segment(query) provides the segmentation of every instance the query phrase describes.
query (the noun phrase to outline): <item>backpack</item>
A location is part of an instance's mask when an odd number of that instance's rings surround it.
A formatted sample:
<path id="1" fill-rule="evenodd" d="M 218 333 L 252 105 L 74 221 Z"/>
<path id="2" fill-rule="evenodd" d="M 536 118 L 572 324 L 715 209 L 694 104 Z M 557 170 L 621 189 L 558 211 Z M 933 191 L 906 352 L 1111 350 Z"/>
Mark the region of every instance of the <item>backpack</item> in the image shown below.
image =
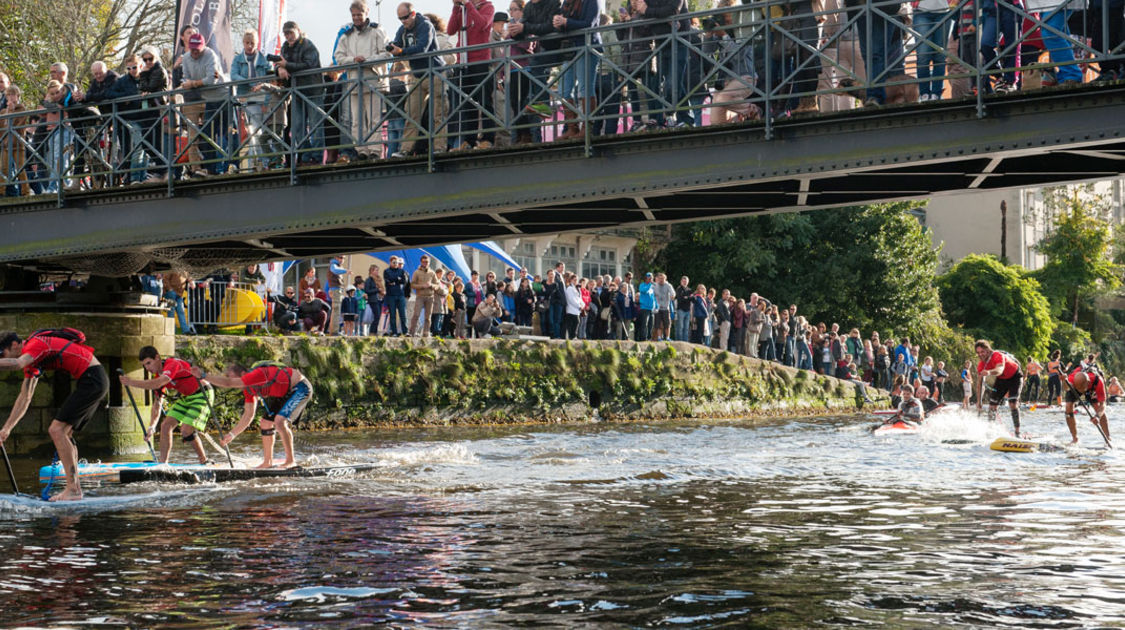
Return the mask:
<path id="1" fill-rule="evenodd" d="M 43 337 L 50 336 L 65 339 L 72 343 L 84 344 L 86 341 L 86 337 L 84 333 L 77 329 L 69 327 L 51 328 L 37 330 L 30 335 L 29 338 Z"/>
<path id="2" fill-rule="evenodd" d="M 55 328 L 41 329 L 34 332 L 30 335 L 28 339 L 47 337 L 53 337 L 67 340 L 67 343 L 55 353 L 60 357 L 73 344 L 85 345 L 86 337 L 84 333 L 77 329 L 69 327 L 62 328 Z"/>

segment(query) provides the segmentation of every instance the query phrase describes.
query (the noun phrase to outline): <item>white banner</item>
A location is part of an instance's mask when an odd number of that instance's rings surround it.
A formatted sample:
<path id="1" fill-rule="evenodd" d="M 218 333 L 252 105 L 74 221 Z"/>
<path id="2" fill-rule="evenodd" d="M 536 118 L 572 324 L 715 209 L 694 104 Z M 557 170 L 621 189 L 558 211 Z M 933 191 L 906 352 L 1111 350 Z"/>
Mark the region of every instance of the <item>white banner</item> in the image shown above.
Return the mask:
<path id="1" fill-rule="evenodd" d="M 259 17 L 259 26 L 258 30 L 261 52 L 274 55 L 280 54 L 280 50 L 284 40 L 281 30 L 282 25 L 286 20 L 287 6 L 287 0 L 260 0 Z"/>

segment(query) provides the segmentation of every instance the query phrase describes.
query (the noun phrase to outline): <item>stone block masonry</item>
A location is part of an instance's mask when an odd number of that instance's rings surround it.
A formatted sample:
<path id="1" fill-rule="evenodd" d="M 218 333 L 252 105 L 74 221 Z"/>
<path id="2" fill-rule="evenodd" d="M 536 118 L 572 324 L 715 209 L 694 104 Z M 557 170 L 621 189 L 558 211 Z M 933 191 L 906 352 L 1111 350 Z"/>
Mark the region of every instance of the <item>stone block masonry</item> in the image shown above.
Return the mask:
<path id="1" fill-rule="evenodd" d="M 426 426 L 584 422 L 596 419 L 621 422 L 699 418 L 729 418 L 808 415 L 829 412 L 851 412 L 863 407 L 863 400 L 853 383 L 685 343 L 639 343 L 623 341 L 587 341 L 477 340 L 213 336 L 178 338 L 178 355 L 213 371 L 235 361 L 247 366 L 258 360 L 277 360 L 299 368 L 314 384 L 314 399 L 299 427 L 304 430 L 386 426 Z M 218 405 L 224 427 L 241 413 L 241 397 L 233 390 L 221 390 Z"/>
<path id="2" fill-rule="evenodd" d="M 105 366 L 110 378 L 110 393 L 108 403 L 76 437 L 81 457 L 92 457 L 148 455 L 141 430 L 115 371 L 120 366 L 132 378 L 142 377 L 143 371 L 137 358 L 141 346 L 152 345 L 169 356 L 175 351 L 174 320 L 158 314 L 106 313 L 86 314 L 31 312 L 0 314 L 0 330 L 14 330 L 25 337 L 36 330 L 47 328 L 74 327 L 84 332 L 98 359 Z M 7 447 L 10 453 L 50 457 L 55 450 L 46 432 L 55 411 L 74 386 L 69 378 L 47 373 L 39 382 L 29 410 L 15 430 Z M 18 393 L 23 377 L 22 373 L 0 372 L 0 414 L 5 419 Z M 134 394 L 143 419 L 148 422 L 149 412 L 144 393 L 137 390 Z"/>

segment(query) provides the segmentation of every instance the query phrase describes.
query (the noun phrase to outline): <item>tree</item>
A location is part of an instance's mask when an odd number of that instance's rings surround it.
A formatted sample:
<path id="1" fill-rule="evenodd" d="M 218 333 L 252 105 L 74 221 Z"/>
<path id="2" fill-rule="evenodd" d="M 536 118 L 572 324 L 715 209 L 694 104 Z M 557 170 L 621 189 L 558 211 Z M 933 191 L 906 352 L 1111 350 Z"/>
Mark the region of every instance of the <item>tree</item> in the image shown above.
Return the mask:
<path id="1" fill-rule="evenodd" d="M 1055 324 L 1048 301 L 1040 291 L 1039 283 L 1017 266 L 1004 264 L 993 256 L 969 255 L 960 261 L 947 272 L 937 278 L 943 308 L 949 322 L 979 337 L 990 339 L 995 346 L 1006 349 L 1020 357 L 1031 355 L 1044 356 L 1048 351 Z"/>
<path id="2" fill-rule="evenodd" d="M 1080 190 L 1052 189 L 1044 194 L 1048 205 L 1056 210 L 1054 224 L 1044 239 L 1035 248 L 1047 257 L 1047 263 L 1035 275 L 1057 312 L 1065 312 L 1066 321 L 1078 325 L 1080 305 L 1088 304 L 1099 294 L 1118 288 L 1121 284 L 1121 267 L 1110 258 L 1110 247 L 1113 241 L 1113 232 L 1109 223 L 1103 218 L 1105 201 Z"/>
<path id="3" fill-rule="evenodd" d="M 124 57 L 152 44 L 170 56 L 175 39 L 176 0 L 0 0 L 0 66 L 27 94 L 25 101 L 36 102 L 44 93 L 50 63 L 64 61 L 71 70 L 70 81 L 83 86 L 88 82 L 90 65 L 97 60 L 106 61 L 109 66 L 122 70 Z M 256 22 L 256 3 L 251 0 L 232 0 L 232 29 L 236 34 Z"/>
<path id="4" fill-rule="evenodd" d="M 938 266 L 938 251 L 911 212 L 918 204 L 894 203 L 789 214 L 779 214 L 676 225 L 659 261 L 675 280 L 681 272 L 690 275 L 694 283 L 727 288 L 742 298 L 754 291 L 780 304 L 798 303 L 800 312 L 813 321 L 837 321 L 844 325 L 918 335 L 926 313 L 936 313 L 940 302 L 933 281 Z"/>

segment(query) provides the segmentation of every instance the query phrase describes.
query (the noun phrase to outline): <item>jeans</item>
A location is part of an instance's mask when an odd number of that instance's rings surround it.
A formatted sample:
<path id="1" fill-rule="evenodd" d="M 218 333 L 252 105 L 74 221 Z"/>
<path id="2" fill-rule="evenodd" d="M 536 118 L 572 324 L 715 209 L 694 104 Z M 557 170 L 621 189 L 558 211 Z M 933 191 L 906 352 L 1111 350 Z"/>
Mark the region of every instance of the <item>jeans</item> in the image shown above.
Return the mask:
<path id="1" fill-rule="evenodd" d="M 914 27 L 921 36 L 916 50 L 917 62 L 917 75 L 920 80 L 919 89 L 920 96 L 932 96 L 941 98 L 944 88 L 944 79 L 946 70 L 945 47 L 951 31 L 953 12 L 915 12 L 914 17 Z"/>
<path id="2" fill-rule="evenodd" d="M 796 358 L 795 349 L 796 345 L 795 338 L 791 335 L 786 337 L 784 348 L 783 363 L 787 366 L 793 367 L 796 366 Z"/>
<path id="3" fill-rule="evenodd" d="M 598 76 L 598 100 L 600 107 L 592 115 L 600 118 L 591 122 L 591 133 L 595 135 L 613 135 L 617 133 L 621 115 L 622 93 L 616 76 L 611 74 L 606 74 Z"/>
<path id="4" fill-rule="evenodd" d="M 398 295 L 396 296 L 387 296 L 384 301 L 388 308 L 389 326 L 389 335 L 396 335 L 407 333 L 406 314 L 406 296 Z M 399 324 L 401 323 L 402 330 L 400 334 Z"/>
<path id="5" fill-rule="evenodd" d="M 641 309 L 638 312 L 635 328 L 635 342 L 648 341 L 651 335 L 652 311 Z"/>
<path id="6" fill-rule="evenodd" d="M 563 318 L 565 311 L 565 304 L 552 303 L 550 306 L 550 320 L 551 338 L 556 339 L 562 338 L 562 328 Z"/>
<path id="7" fill-rule="evenodd" d="M 264 152 L 263 145 L 263 130 L 266 121 L 267 107 L 266 102 L 246 102 L 242 108 L 245 118 L 248 136 L 247 147 L 247 155 L 255 157 L 248 162 L 254 167 L 262 169 L 268 168 L 268 159 L 260 157 Z"/>
<path id="8" fill-rule="evenodd" d="M 323 116 L 319 111 L 323 106 L 323 94 L 321 88 L 315 88 L 315 91 L 294 94 L 291 103 L 291 145 L 297 149 L 299 162 L 318 163 L 322 161 L 322 151 L 324 144 Z"/>
<path id="9" fill-rule="evenodd" d="M 493 86 L 495 82 L 495 75 L 488 64 L 476 63 L 459 69 L 460 74 L 454 81 L 459 90 L 453 92 L 451 110 L 457 112 L 457 128 L 461 134 L 460 143 L 476 146 L 478 130 L 482 131 L 481 139 L 490 143 L 494 141 L 496 122 L 488 116 L 492 111 Z"/>
<path id="10" fill-rule="evenodd" d="M 142 130 L 139 122 L 132 120 L 123 120 L 116 128 L 121 148 L 121 163 L 117 168 L 122 169 L 129 169 L 128 180 L 132 182 L 140 182 L 147 178 L 148 155 L 143 149 L 142 141 L 143 137 Z"/>
<path id="11" fill-rule="evenodd" d="M 164 291 L 163 298 L 173 302 L 173 308 L 174 314 L 179 324 L 181 333 L 186 334 L 195 334 L 194 328 L 188 324 L 184 308 L 184 302 L 183 297 L 170 290 Z M 169 316 L 173 315 L 170 312 Z"/>
<path id="12" fill-rule="evenodd" d="M 373 315 L 373 318 L 368 331 L 368 336 L 374 336 L 378 334 L 379 327 L 381 319 L 384 300 L 373 300 L 368 303 Z"/>
<path id="13" fill-rule="evenodd" d="M 674 341 L 688 341 L 690 332 L 691 320 L 691 315 L 690 311 L 682 310 L 677 310 L 674 324 L 675 332 Z"/>
<path id="14" fill-rule="evenodd" d="M 405 118 L 395 118 L 387 120 L 387 125 L 388 155 L 395 153 L 400 151 L 404 128 L 405 128 Z"/>
<path id="15" fill-rule="evenodd" d="M 813 370 L 811 351 L 807 343 L 803 338 L 796 343 L 797 365 L 798 369 Z"/>
<path id="16" fill-rule="evenodd" d="M 874 13 L 859 16 L 856 24 L 856 28 L 867 71 L 867 80 L 869 84 L 881 84 L 867 88 L 866 97 L 883 105 L 886 101 L 886 90 L 882 85 L 892 76 L 903 73 L 902 36 L 901 31 L 894 27 L 882 16 Z M 868 38 L 868 20 L 870 20 L 870 38 Z"/>
<path id="17" fill-rule="evenodd" d="M 1018 65 L 1018 46 L 1013 45 L 1016 40 L 1019 24 L 1017 17 L 1014 11 L 1002 1 L 997 4 L 995 11 L 981 12 L 981 30 L 980 45 L 984 70 L 1001 68 L 1005 71 L 1001 75 L 1004 81 L 1010 84 L 1014 84 L 1016 79 L 1015 69 Z M 1008 49 L 1009 51 L 1001 56 L 998 55 L 998 49 Z M 1002 34 L 1004 42 L 1002 48 L 999 42 Z M 1000 64 L 995 63 L 999 56 Z"/>
<path id="18" fill-rule="evenodd" d="M 584 49 L 580 49 L 575 53 L 575 57 L 565 69 L 560 80 L 562 97 L 566 99 L 591 98 L 596 96 L 597 76 L 598 57 Z"/>
<path id="19" fill-rule="evenodd" d="M 205 168 L 213 174 L 225 174 L 227 169 L 228 145 L 230 135 L 229 130 L 228 103 L 224 101 L 208 101 L 205 106 L 203 131 L 207 138 L 200 138 L 202 156 L 207 163 Z"/>
<path id="20" fill-rule="evenodd" d="M 1051 63 L 1059 64 L 1056 73 L 1057 80 L 1060 85 L 1066 81 L 1082 82 L 1082 73 L 1078 66 L 1073 63 L 1075 59 L 1073 45 L 1071 41 L 1052 32 L 1052 28 L 1064 34 L 1069 36 L 1068 20 L 1072 11 L 1060 9 L 1046 15 L 1040 15 L 1046 26 L 1041 29 L 1043 44 L 1050 54 Z"/>
<path id="21" fill-rule="evenodd" d="M 775 351 L 775 345 L 773 342 L 772 337 L 768 338 L 759 339 L 759 353 L 758 358 L 764 360 L 769 360 L 771 361 L 776 360 Z"/>

